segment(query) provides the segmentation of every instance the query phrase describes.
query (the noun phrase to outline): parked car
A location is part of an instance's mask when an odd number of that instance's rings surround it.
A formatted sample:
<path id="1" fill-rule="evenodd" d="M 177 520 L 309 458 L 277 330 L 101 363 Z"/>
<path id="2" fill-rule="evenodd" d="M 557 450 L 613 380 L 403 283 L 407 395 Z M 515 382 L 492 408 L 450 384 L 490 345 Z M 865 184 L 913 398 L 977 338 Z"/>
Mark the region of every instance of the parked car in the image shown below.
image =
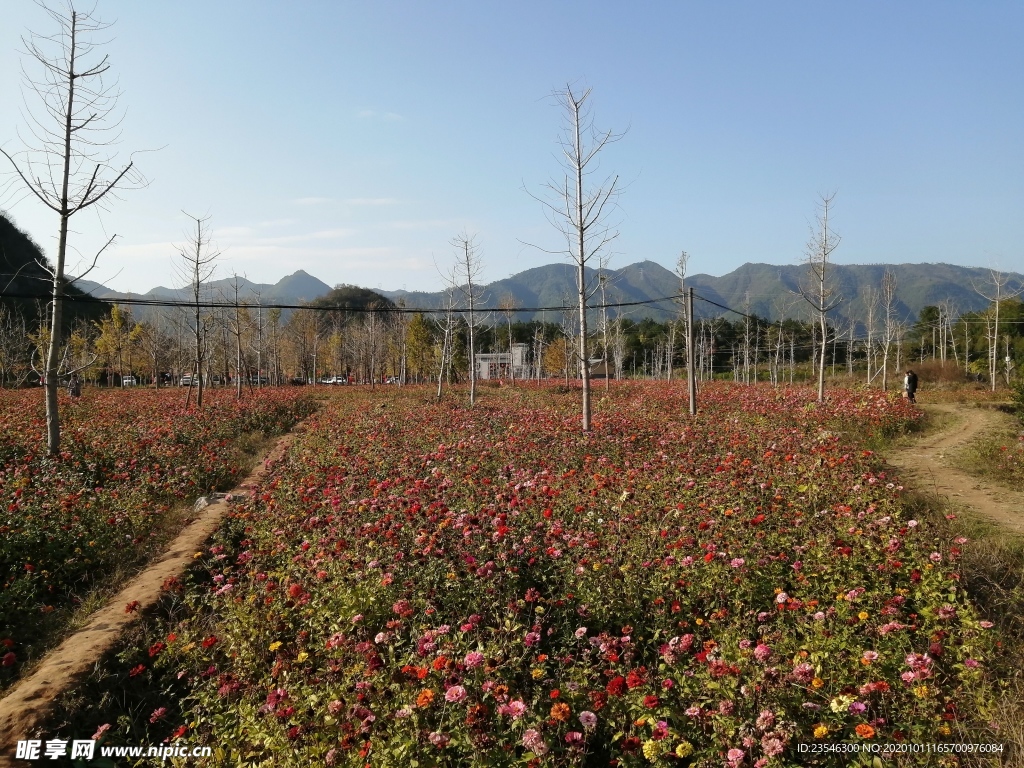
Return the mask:
<path id="1" fill-rule="evenodd" d="M 199 384 L 199 377 L 195 376 L 191 373 L 187 373 L 182 375 L 179 381 L 179 386 L 191 386 Z"/>
<path id="2" fill-rule="evenodd" d="M 133 376 L 122 376 L 121 381 L 122 387 L 135 386 L 137 385 L 137 379 Z"/>

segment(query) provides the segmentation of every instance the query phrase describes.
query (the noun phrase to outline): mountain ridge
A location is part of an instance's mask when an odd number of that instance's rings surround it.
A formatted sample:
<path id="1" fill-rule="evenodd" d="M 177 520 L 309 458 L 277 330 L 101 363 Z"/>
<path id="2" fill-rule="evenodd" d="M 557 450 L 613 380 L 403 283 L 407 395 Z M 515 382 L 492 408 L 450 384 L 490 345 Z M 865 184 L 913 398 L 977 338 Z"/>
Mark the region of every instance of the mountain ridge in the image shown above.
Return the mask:
<path id="1" fill-rule="evenodd" d="M 897 277 L 896 320 L 912 323 L 923 308 L 950 299 L 958 312 L 979 311 L 990 303 L 972 288 L 972 283 L 983 288 L 990 270 L 941 263 L 903 264 L 833 265 L 833 278 L 843 301 L 829 316 L 838 321 L 863 321 L 867 311 L 867 289 L 878 289 L 886 269 Z M 702 300 L 695 305 L 695 314 L 709 318 L 723 313 L 720 306 L 774 320 L 783 317 L 809 317 L 809 307 L 800 294 L 801 280 L 806 277 L 807 267 L 801 264 L 781 265 L 750 262 L 720 277 L 701 273 L 686 276 L 686 282 Z M 658 263 L 648 260 L 605 271 L 607 304 L 650 302 L 608 310 L 611 316 L 648 317 L 661 321 L 677 315 L 678 307 L 672 300 L 650 301 L 679 295 L 680 278 Z M 577 300 L 576 267 L 568 263 L 555 263 L 527 269 L 480 287 L 479 307 L 484 311 L 497 309 L 499 302 L 511 298 L 519 308 L 574 306 Z M 315 301 L 334 289 L 302 269 L 273 284 L 253 283 L 240 276 L 240 298 L 251 301 L 258 296 L 263 303 L 296 304 Z M 81 281 L 78 287 L 110 302 L 131 297 L 187 300 L 189 289 L 154 288 L 144 294 L 117 293 L 90 281 Z M 436 309 L 443 307 L 444 291 L 377 290 L 375 292 L 403 306 Z M 213 298 L 233 298 L 232 277 L 210 282 L 203 295 Z M 590 300 L 591 307 L 601 305 L 598 272 L 587 268 L 587 282 L 596 291 Z M 558 310 L 532 311 L 527 319 L 560 321 Z M 1024 285 L 1024 275 L 1006 272 L 1014 285 Z"/>

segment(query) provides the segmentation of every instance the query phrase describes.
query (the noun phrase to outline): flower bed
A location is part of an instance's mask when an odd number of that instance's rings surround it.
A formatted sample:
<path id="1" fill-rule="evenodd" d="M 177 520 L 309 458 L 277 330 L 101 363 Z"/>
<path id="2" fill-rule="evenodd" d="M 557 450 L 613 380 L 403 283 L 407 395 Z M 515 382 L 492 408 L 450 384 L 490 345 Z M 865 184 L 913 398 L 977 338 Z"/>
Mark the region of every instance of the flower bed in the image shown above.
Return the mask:
<path id="1" fill-rule="evenodd" d="M 193 739 L 229 750 L 231 763 L 361 765 L 727 765 L 845 764 L 848 755 L 797 753 L 799 743 L 952 741 L 984 708 L 991 640 L 958 586 L 955 562 L 964 541 L 943 543 L 901 511 L 899 482 L 881 472 L 861 442 L 869 433 L 895 430 L 915 419 L 914 410 L 896 397 L 836 391 L 822 407 L 809 391 L 713 385 L 702 391 L 702 415 L 691 423 L 678 387 L 660 384 L 618 386 L 596 404 L 594 433 L 580 435 L 576 396 L 523 388 L 492 393 L 473 411 L 433 404 L 418 390 L 388 393 L 384 406 L 363 392 L 349 391 L 311 419 L 309 430 L 209 552 L 192 586 L 171 585 L 172 616 L 144 645 L 122 653 L 123 668 L 105 683 L 147 691 L 149 717 L 122 719 L 104 738 Z"/>
<path id="2" fill-rule="evenodd" d="M 62 452 L 57 459 L 46 458 L 44 443 L 45 424 L 41 393 L 0 391 L 0 505 L 0 657 L 0 683 L 11 682 L 32 652 L 32 645 L 51 633 L 63 609 L 71 608 L 102 574 L 140 562 L 170 506 L 212 490 L 229 486 L 242 469 L 239 453 L 231 448 L 233 438 L 246 433 L 280 434 L 312 410 L 309 402 L 290 391 L 264 392 L 236 403 L 228 393 L 211 393 L 204 412 L 185 411 L 178 391 L 90 391 L 81 399 L 72 400 L 61 394 Z"/>

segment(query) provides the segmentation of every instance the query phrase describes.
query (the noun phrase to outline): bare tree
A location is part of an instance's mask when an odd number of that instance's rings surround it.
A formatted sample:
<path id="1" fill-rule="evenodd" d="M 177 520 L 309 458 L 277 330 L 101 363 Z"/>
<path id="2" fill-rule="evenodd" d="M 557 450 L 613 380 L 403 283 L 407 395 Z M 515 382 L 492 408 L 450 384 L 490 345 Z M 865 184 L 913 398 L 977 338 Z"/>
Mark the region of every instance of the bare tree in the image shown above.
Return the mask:
<path id="1" fill-rule="evenodd" d="M 841 237 L 830 228 L 829 218 L 835 197 L 835 192 L 820 196 L 819 209 L 816 215 L 816 225 L 812 228 L 811 235 L 805 250 L 805 260 L 808 267 L 807 281 L 800 286 L 800 294 L 811 306 L 817 318 L 821 342 L 821 354 L 818 360 L 818 389 L 817 398 L 820 403 L 824 400 L 825 347 L 827 343 L 827 313 L 839 305 L 842 300 L 832 282 L 832 271 L 831 256 L 839 244 Z"/>
<path id="2" fill-rule="evenodd" d="M 191 383 L 188 390 L 186 404 L 190 402 L 193 385 L 197 386 L 197 407 L 202 408 L 204 381 L 202 366 L 205 358 L 207 333 L 210 328 L 210 318 L 202 314 L 203 294 L 203 287 L 215 271 L 215 262 L 220 253 L 212 249 L 210 241 L 209 216 L 198 217 L 185 213 L 195 224 L 195 232 L 187 234 L 186 243 L 177 248 L 183 262 L 179 266 L 179 275 L 187 281 L 190 289 L 192 318 L 190 322 L 194 339 Z"/>
<path id="3" fill-rule="evenodd" d="M 93 205 L 101 209 L 117 187 L 142 186 L 144 181 L 134 168 L 133 160 L 117 168 L 110 147 L 117 141 L 121 116 L 117 110 L 118 88 L 105 77 L 110 67 L 107 55 L 99 56 L 96 36 L 110 28 L 87 12 L 79 12 L 69 0 L 64 9 L 43 8 L 57 29 L 50 35 L 31 33 L 22 39 L 28 61 L 36 70 L 31 74 L 23 68 L 25 90 L 33 93 L 35 108 L 25 100 L 31 138 L 23 151 L 13 153 L 0 149 L 13 168 L 10 186 L 22 190 L 26 196 L 33 197 L 59 216 L 59 231 L 55 265 L 40 265 L 52 275 L 52 305 L 49 340 L 45 363 L 46 442 L 49 455 L 59 453 L 60 429 L 57 400 L 65 286 L 88 273 L 117 235 L 113 236 L 95 252 L 84 274 L 69 280 L 65 274 L 70 218 Z"/>
<path id="4" fill-rule="evenodd" d="M 598 170 L 600 152 L 624 135 L 596 129 L 588 100 L 591 94 L 590 87 L 578 92 L 570 84 L 552 94 L 564 112 L 563 132 L 559 140 L 562 151 L 563 178 L 550 181 L 545 186 L 545 197 L 531 195 L 544 205 L 548 221 L 565 237 L 565 249 L 544 252 L 568 256 L 577 266 L 577 287 L 579 318 L 579 348 L 577 352 L 581 362 L 582 380 L 582 424 L 584 432 L 591 430 L 591 394 L 588 350 L 587 299 L 592 291 L 586 280 L 586 267 L 618 234 L 609 223 L 609 215 L 618 195 L 618 176 L 609 176 L 597 184 L 590 184 L 591 177 Z"/>
<path id="5" fill-rule="evenodd" d="M 472 408 L 475 404 L 477 371 L 475 355 L 475 329 L 481 323 L 476 313 L 477 304 L 483 299 L 474 283 L 478 278 L 482 270 L 482 264 L 474 236 L 470 236 L 466 231 L 451 239 L 450 244 L 457 249 L 455 273 L 459 282 L 459 289 L 466 303 L 467 312 L 469 369 L 470 393 L 469 403 Z"/>
<path id="6" fill-rule="evenodd" d="M 509 367 L 510 381 L 514 386 L 515 382 L 515 361 L 514 350 L 513 325 L 514 317 L 516 313 L 517 303 L 513 295 L 507 294 L 498 302 L 498 308 L 505 318 L 508 339 L 509 359 Z"/>
<path id="7" fill-rule="evenodd" d="M 989 269 L 989 279 L 992 285 L 992 295 L 985 293 L 979 286 L 972 284 L 975 291 L 984 298 L 991 302 L 990 312 L 985 318 L 992 321 L 986 323 L 986 341 L 988 345 L 988 358 L 991 390 L 995 392 L 997 380 L 998 358 L 998 345 L 1000 302 L 1017 296 L 1024 292 L 1024 285 L 1013 289 L 1008 289 L 1006 285 L 1010 284 L 1011 276 L 993 269 Z"/>
<path id="8" fill-rule="evenodd" d="M 883 275 L 880 293 L 884 316 L 883 362 L 882 379 L 882 391 L 887 391 L 890 351 L 892 343 L 896 334 L 895 306 L 896 296 L 896 276 L 891 270 L 886 269 Z"/>

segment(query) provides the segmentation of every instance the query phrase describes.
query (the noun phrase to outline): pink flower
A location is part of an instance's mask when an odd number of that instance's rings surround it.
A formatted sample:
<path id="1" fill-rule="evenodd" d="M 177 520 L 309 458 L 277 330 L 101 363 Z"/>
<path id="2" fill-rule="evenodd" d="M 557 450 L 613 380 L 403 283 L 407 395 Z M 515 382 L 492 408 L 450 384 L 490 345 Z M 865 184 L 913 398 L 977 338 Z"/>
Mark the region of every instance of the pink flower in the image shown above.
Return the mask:
<path id="1" fill-rule="evenodd" d="M 100 740 L 105 733 L 112 727 L 110 723 L 106 723 L 98 727 L 96 732 L 92 735 L 91 739 L 94 741 Z"/>
<path id="2" fill-rule="evenodd" d="M 784 750 L 784 744 L 777 736 L 771 735 L 766 735 L 761 742 L 761 746 L 762 750 L 766 756 L 771 757 L 781 754 Z"/>
<path id="3" fill-rule="evenodd" d="M 745 756 L 745 752 L 743 750 L 736 748 L 728 750 L 727 758 L 733 766 L 738 766 Z"/>
<path id="4" fill-rule="evenodd" d="M 878 659 L 879 657 L 878 653 L 873 651 L 865 651 L 862 655 L 862 659 L 867 662 L 872 662 Z"/>
<path id="5" fill-rule="evenodd" d="M 440 749 L 442 749 L 450 742 L 450 737 L 446 734 L 437 731 L 429 733 L 428 740 L 435 746 Z"/>
<path id="6" fill-rule="evenodd" d="M 767 660 L 771 656 L 772 652 L 771 648 L 764 644 L 759 643 L 754 650 L 754 655 L 757 660 L 763 662 Z"/>
<path id="7" fill-rule="evenodd" d="M 581 639 L 586 636 L 587 632 L 587 627 L 580 627 L 574 632 L 574 636 L 578 639 Z"/>
<path id="8" fill-rule="evenodd" d="M 579 714 L 579 719 L 581 723 L 586 730 L 591 730 L 595 728 L 597 723 L 597 717 L 592 711 L 584 711 Z"/>
<path id="9" fill-rule="evenodd" d="M 746 561 L 742 558 L 735 558 L 730 561 L 730 566 L 734 568 L 739 568 L 743 566 Z"/>
<path id="10" fill-rule="evenodd" d="M 581 744 L 585 738 L 582 733 L 575 731 L 570 731 L 565 736 L 565 742 L 571 746 L 575 746 Z"/>
<path id="11" fill-rule="evenodd" d="M 161 707 L 155 710 L 154 710 L 149 719 L 149 723 L 154 724 L 164 717 L 167 713 L 167 709 L 165 707 Z"/>
<path id="12" fill-rule="evenodd" d="M 502 704 L 499 708 L 499 714 L 510 717 L 513 719 L 517 719 L 526 713 L 526 706 L 520 698 L 506 704 Z"/>
<path id="13" fill-rule="evenodd" d="M 474 651 L 467 653 L 464 659 L 464 663 L 466 667 L 471 669 L 480 666 L 484 660 L 484 655 L 479 652 Z"/>
<path id="14" fill-rule="evenodd" d="M 458 703 L 464 701 L 467 697 L 467 693 L 464 687 L 456 684 L 448 689 L 445 694 L 445 700 L 450 703 Z"/>
<path id="15" fill-rule="evenodd" d="M 548 748 L 541 734 L 536 729 L 528 729 L 523 733 L 522 742 L 525 747 L 536 755 L 541 756 L 547 753 Z"/>
<path id="16" fill-rule="evenodd" d="M 524 640 L 524 644 L 529 647 L 536 645 L 540 640 L 540 635 L 536 632 L 530 632 L 525 636 Z"/>

